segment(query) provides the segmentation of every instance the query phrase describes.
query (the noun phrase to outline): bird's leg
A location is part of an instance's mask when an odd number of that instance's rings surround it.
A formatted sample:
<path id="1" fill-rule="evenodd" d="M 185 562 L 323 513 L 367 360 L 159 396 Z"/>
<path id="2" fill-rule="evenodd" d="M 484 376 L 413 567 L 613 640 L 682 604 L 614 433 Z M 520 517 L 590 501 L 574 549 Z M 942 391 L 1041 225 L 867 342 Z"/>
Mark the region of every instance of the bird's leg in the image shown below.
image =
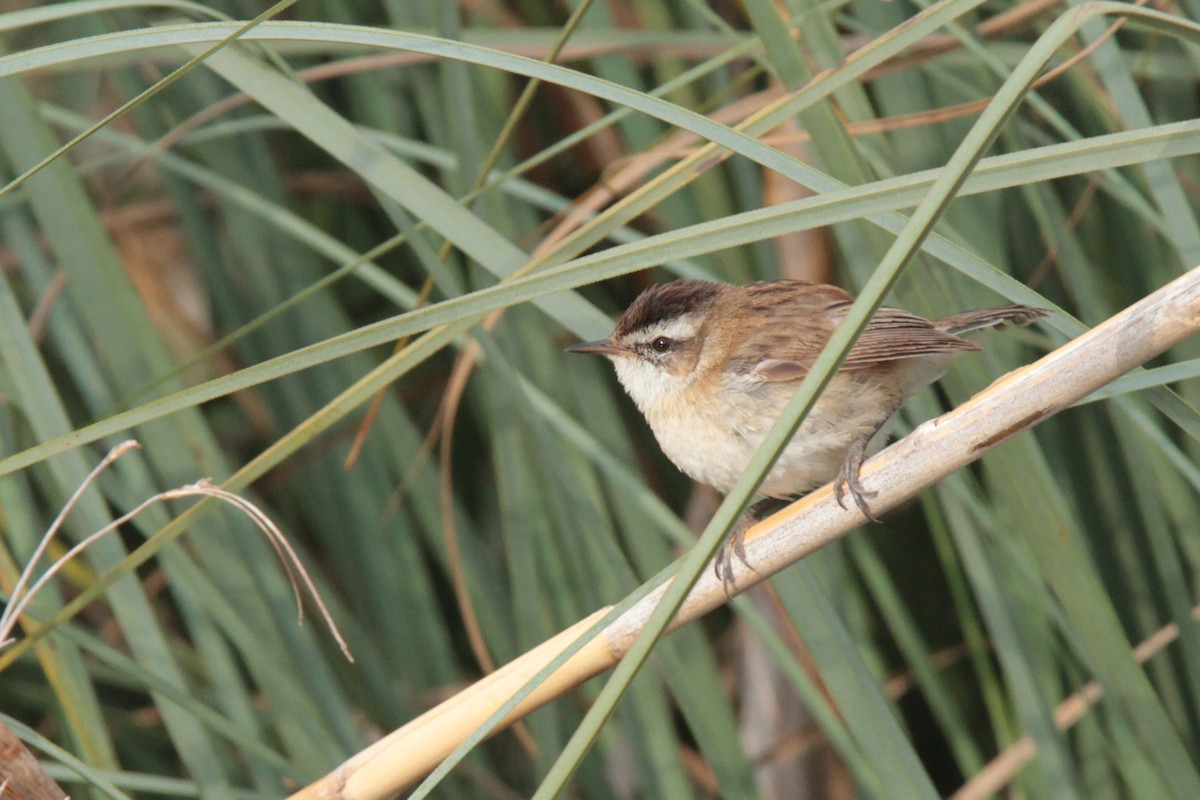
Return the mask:
<path id="1" fill-rule="evenodd" d="M 714 573 L 721 582 L 727 596 L 732 596 L 733 580 L 733 558 L 735 557 L 749 569 L 755 571 L 746 558 L 745 543 L 745 535 L 750 528 L 764 517 L 769 515 L 786 505 L 788 501 L 771 498 L 767 498 L 754 504 L 741 515 L 728 539 L 717 551 L 714 561 Z"/>
<path id="2" fill-rule="evenodd" d="M 866 490 L 861 483 L 859 475 L 868 445 L 890 420 L 892 415 L 890 412 L 869 434 L 853 443 L 850 448 L 839 472 L 834 481 L 835 499 L 843 509 L 847 508 L 844 499 L 847 489 L 855 504 L 868 519 L 874 522 L 880 522 L 867 504 L 866 499 L 876 496 L 877 492 Z"/>

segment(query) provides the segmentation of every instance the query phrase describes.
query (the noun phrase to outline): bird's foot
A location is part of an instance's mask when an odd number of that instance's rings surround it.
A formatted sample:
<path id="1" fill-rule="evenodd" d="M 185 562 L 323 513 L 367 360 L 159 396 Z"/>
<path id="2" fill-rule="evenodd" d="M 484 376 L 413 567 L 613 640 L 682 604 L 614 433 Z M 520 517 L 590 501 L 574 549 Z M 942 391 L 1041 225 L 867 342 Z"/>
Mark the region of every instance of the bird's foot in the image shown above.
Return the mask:
<path id="1" fill-rule="evenodd" d="M 753 505 L 739 518 L 728 538 L 717 551 L 713 562 L 714 574 L 720 581 L 727 597 L 732 597 L 734 588 L 733 561 L 735 557 L 749 570 L 757 572 L 746 558 L 745 539 L 746 532 L 763 518 L 774 512 L 787 502 L 769 498 Z"/>
<path id="2" fill-rule="evenodd" d="M 866 490 L 861 483 L 859 475 L 864 459 L 867 440 L 860 440 L 851 447 L 843 464 L 834 482 L 835 497 L 838 503 L 843 509 L 847 508 L 844 498 L 848 491 L 858 509 L 870 520 L 874 522 L 880 521 L 872 512 L 867 502 L 867 498 L 875 497 L 877 492 Z"/>

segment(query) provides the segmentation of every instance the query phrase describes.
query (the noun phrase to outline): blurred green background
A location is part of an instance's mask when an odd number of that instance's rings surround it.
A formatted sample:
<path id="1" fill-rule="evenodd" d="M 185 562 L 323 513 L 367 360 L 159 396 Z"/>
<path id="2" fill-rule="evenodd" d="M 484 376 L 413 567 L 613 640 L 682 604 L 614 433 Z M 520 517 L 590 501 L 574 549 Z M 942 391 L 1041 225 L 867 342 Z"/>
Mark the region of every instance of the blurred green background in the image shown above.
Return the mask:
<path id="1" fill-rule="evenodd" d="M 14 636 L 41 633 L 0 653 L 0 715 L 73 796 L 278 797 L 323 775 L 354 752 L 590 612 L 618 600 L 679 556 L 720 500 L 673 469 L 603 361 L 563 355 L 563 345 L 601 335 L 642 288 L 680 275 L 738 282 L 784 276 L 860 287 L 980 111 L 1044 31 L 1080 3 L 893 0 L 382 1 L 285 3 L 273 21 L 242 31 L 267 5 L 243 2 L 13 2 L 0 13 L 0 298 L 0 585 L 7 599 L 39 538 L 108 447 L 132 436 L 144 446 L 106 471 L 71 511 L 51 557 L 157 493 L 209 476 L 262 506 L 299 550 L 357 658 L 349 665 L 317 618 L 298 626 L 291 588 L 271 548 L 247 519 L 214 502 L 158 504 L 89 549 L 37 596 Z M 662 641 L 568 790 L 576 798 L 1194 798 L 1200 795 L 1200 631 L 1193 622 L 1200 540 L 1195 343 L 1176 348 L 1149 372 L 1054 418 L 730 606 Z M 1076 26 L 887 301 L 930 316 L 1013 301 L 1062 309 L 1049 324 L 996 336 L 904 408 L 900 431 L 937 414 L 1200 263 L 1197 3 L 1183 0 L 1134 25 L 1094 16 Z M 600 677 L 477 748 L 432 794 L 456 799 L 529 797 L 599 689 Z M 1067 723 L 1055 708 L 1086 687 L 1104 696 Z M 1037 755 L 984 767 L 1027 738 Z"/>

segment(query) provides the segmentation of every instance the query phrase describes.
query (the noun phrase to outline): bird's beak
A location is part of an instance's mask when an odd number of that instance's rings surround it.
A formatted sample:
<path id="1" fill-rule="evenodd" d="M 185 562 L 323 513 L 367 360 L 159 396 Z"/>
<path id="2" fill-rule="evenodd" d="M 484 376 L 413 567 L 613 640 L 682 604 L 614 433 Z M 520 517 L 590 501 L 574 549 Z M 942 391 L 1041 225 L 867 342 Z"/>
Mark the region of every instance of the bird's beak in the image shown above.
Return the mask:
<path id="1" fill-rule="evenodd" d="M 594 341 L 581 343 L 567 347 L 565 352 L 580 353 L 594 353 L 612 356 L 630 355 L 632 353 L 627 349 L 616 344 L 610 339 L 603 339 Z"/>

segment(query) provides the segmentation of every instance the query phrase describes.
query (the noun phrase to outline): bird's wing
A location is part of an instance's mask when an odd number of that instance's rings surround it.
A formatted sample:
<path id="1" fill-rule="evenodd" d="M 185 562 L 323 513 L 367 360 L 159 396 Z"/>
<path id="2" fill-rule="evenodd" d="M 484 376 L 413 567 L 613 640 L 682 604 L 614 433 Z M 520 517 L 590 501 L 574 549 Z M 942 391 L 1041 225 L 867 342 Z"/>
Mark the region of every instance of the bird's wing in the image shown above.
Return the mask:
<path id="1" fill-rule="evenodd" d="M 785 311 L 762 318 L 747 338 L 746 352 L 759 354 L 759 361 L 752 371 L 765 381 L 787 381 L 803 378 L 852 304 L 844 292 L 838 291 L 842 297 L 839 301 L 833 293 L 826 293 L 799 307 L 793 304 Z M 840 367 L 844 370 L 866 369 L 887 362 L 910 357 L 980 349 L 979 345 L 938 329 L 930 321 L 904 310 L 884 307 L 878 310 Z"/>

